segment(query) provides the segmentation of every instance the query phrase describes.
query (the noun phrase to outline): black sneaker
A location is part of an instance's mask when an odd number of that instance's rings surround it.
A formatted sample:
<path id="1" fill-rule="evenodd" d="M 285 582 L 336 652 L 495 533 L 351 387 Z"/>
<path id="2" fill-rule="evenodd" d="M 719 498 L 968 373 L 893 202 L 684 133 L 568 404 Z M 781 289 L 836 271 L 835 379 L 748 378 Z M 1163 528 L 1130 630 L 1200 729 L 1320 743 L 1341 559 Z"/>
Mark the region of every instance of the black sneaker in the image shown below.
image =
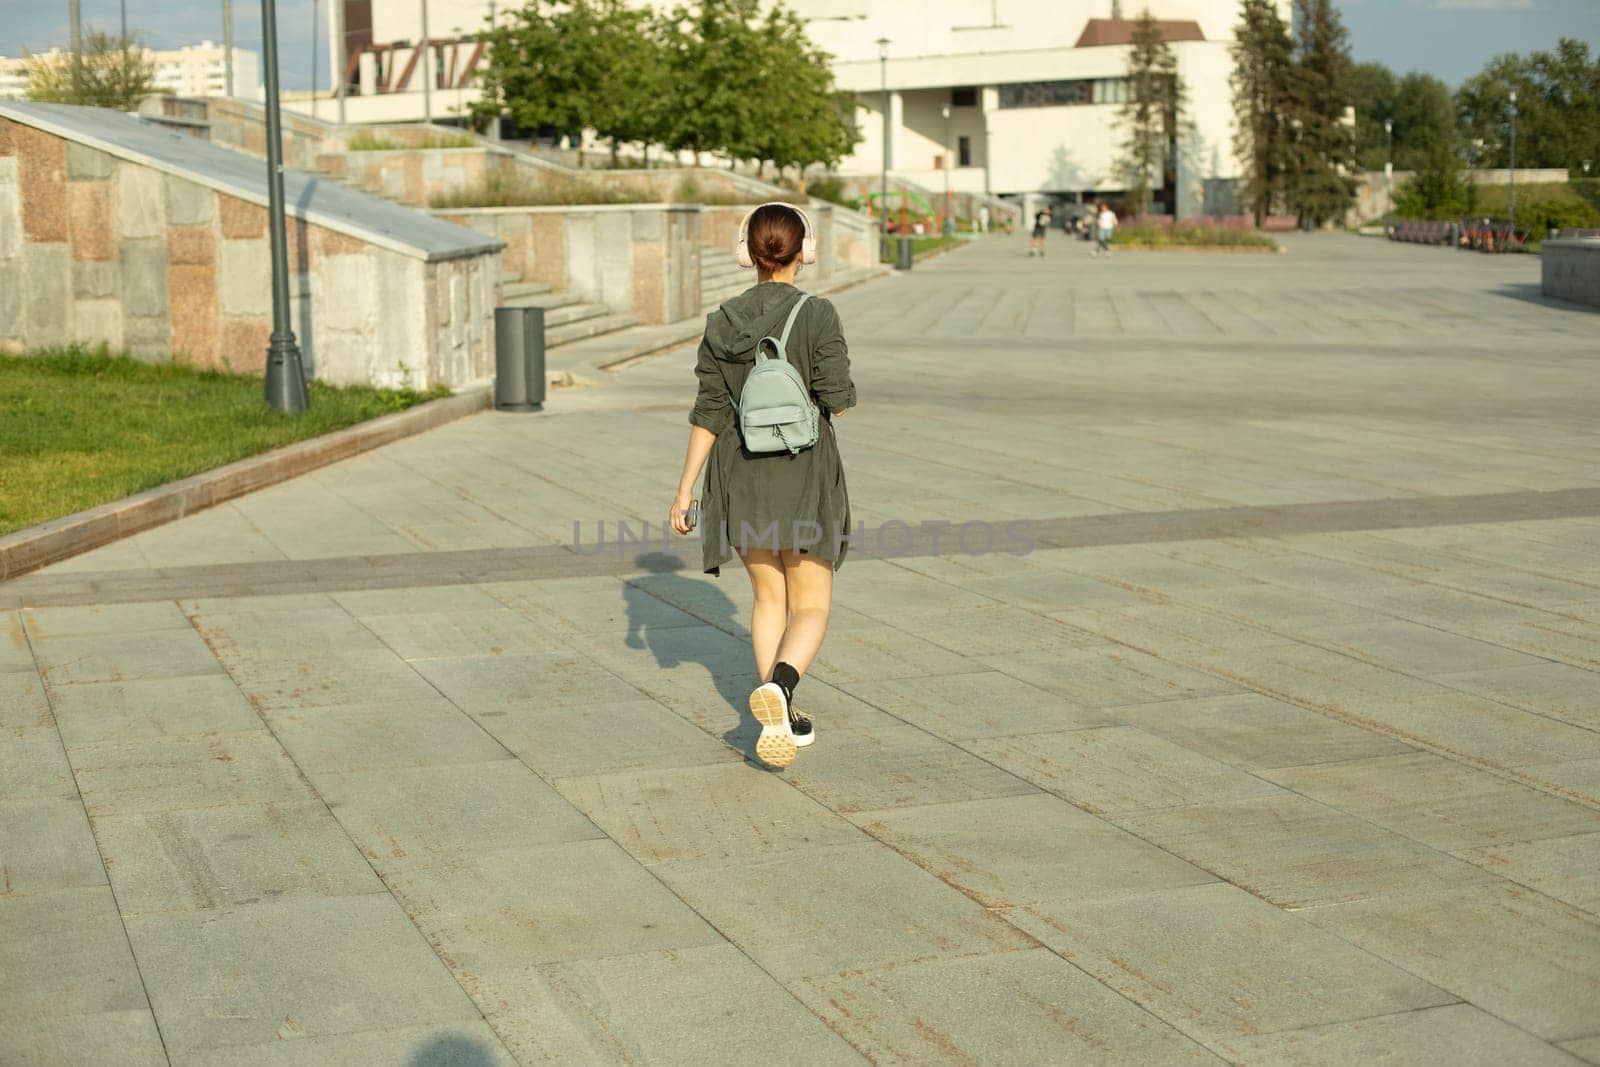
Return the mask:
<path id="1" fill-rule="evenodd" d="M 791 705 L 789 711 L 789 723 L 795 746 L 804 747 L 811 745 L 815 739 L 815 724 L 810 716 Z"/>

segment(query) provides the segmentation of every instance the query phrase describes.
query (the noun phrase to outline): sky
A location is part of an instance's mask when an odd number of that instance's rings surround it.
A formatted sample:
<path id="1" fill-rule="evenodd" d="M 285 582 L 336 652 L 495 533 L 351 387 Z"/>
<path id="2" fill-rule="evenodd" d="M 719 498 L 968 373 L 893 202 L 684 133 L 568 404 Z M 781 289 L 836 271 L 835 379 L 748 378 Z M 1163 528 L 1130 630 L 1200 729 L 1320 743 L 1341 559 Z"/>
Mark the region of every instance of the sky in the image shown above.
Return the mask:
<path id="1" fill-rule="evenodd" d="M 1336 0 L 1350 33 L 1355 60 L 1382 62 L 1400 72 L 1418 70 L 1436 75 L 1453 86 L 1477 71 L 1495 54 L 1551 49 L 1562 35 L 1589 42 L 1593 51 L 1600 52 L 1600 0 Z M 165 48 L 221 39 L 221 0 L 125 0 L 130 30 L 152 47 Z M 311 35 L 315 24 L 321 61 L 319 84 L 326 86 L 326 0 L 277 0 L 282 83 L 286 89 L 307 88 L 311 83 Z M 24 47 L 40 52 L 55 43 L 64 47 L 68 37 L 66 0 L 0 0 L 0 55 L 18 56 Z M 232 0 L 237 46 L 258 50 L 261 36 L 260 0 Z M 120 20 L 118 0 L 80 0 L 83 23 L 116 33 Z"/>

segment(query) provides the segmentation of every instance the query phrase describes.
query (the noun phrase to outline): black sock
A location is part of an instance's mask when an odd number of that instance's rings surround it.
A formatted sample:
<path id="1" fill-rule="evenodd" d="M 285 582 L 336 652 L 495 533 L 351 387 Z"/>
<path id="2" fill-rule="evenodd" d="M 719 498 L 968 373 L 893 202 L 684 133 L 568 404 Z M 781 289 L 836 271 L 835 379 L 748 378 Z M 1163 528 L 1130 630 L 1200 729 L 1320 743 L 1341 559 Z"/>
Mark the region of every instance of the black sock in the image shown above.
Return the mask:
<path id="1" fill-rule="evenodd" d="M 792 700 L 793 693 L 799 682 L 800 678 L 799 672 L 789 664 L 785 662 L 778 662 L 772 672 L 772 681 L 780 686 L 787 701 Z"/>

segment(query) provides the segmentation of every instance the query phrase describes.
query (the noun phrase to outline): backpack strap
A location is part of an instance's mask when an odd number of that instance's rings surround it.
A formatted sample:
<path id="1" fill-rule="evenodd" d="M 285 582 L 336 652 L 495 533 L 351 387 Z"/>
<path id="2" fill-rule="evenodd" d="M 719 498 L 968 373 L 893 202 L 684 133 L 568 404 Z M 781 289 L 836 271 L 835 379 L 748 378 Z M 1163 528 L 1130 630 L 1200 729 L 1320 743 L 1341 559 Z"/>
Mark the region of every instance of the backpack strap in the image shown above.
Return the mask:
<path id="1" fill-rule="evenodd" d="M 781 334 L 776 340 L 778 349 L 772 355 L 772 359 L 787 358 L 787 342 L 796 321 L 801 308 L 809 298 L 811 294 L 802 292 L 790 311 Z M 765 342 L 774 339 L 769 336 L 758 342 L 757 351 L 758 358 L 763 357 Z"/>
<path id="2" fill-rule="evenodd" d="M 779 346 L 786 358 L 787 355 L 787 342 L 802 307 L 809 298 L 810 294 L 802 292 L 790 312 L 779 340 Z"/>

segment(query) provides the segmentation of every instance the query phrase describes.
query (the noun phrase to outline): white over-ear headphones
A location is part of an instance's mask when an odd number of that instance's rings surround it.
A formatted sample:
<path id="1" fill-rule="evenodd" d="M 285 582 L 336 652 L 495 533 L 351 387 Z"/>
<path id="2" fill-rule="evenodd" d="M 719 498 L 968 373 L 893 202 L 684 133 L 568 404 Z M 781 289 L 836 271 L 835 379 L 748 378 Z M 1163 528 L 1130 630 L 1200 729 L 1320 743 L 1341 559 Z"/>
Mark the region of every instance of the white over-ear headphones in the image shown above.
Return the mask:
<path id="1" fill-rule="evenodd" d="M 741 221 L 734 250 L 737 261 L 741 267 L 752 267 L 756 264 L 748 248 L 748 227 L 754 214 L 765 207 L 780 207 L 789 209 L 799 216 L 803 225 L 803 237 L 801 251 L 801 262 L 808 265 L 816 263 L 817 257 L 816 241 L 811 221 L 807 213 L 795 205 L 785 202 L 780 201 L 761 204 L 751 210 Z"/>

